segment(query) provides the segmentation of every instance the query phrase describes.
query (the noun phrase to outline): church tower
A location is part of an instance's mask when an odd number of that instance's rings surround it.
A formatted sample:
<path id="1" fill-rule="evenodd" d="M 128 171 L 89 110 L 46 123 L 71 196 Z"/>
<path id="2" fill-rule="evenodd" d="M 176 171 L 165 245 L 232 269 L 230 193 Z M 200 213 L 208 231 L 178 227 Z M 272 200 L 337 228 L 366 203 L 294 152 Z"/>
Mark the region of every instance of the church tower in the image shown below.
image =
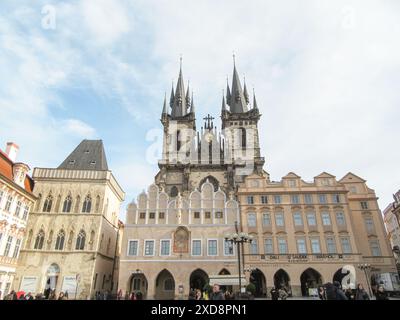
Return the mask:
<path id="1" fill-rule="evenodd" d="M 243 88 L 237 72 L 235 61 L 231 89 L 227 82 L 226 97 L 226 103 L 223 96 L 221 113 L 222 127 L 226 141 L 227 149 L 225 155 L 229 154 L 227 161 L 237 167 L 244 166 L 245 168 L 240 176 L 251 174 L 251 169 L 259 174 L 263 172 L 264 159 L 260 154 L 260 150 L 258 128 L 258 122 L 261 116 L 256 101 L 255 93 L 253 91 L 253 103 L 251 107 L 248 91 L 245 82 Z"/>

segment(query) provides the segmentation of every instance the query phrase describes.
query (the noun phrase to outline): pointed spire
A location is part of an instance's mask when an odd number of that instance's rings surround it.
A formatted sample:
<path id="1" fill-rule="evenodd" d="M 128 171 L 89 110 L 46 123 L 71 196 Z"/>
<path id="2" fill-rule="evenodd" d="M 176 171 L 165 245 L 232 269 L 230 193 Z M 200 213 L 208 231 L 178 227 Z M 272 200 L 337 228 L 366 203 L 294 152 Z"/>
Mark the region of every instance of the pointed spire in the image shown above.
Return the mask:
<path id="1" fill-rule="evenodd" d="M 222 102 L 221 113 L 227 112 L 226 111 L 226 106 L 224 93 L 223 92 L 222 98 Z"/>
<path id="2" fill-rule="evenodd" d="M 232 83 L 231 100 L 230 109 L 231 113 L 243 113 L 248 111 L 247 104 L 246 106 L 246 101 L 242 88 L 238 74 L 236 69 L 236 65 L 234 64 L 233 76 Z"/>
<path id="3" fill-rule="evenodd" d="M 195 114 L 195 109 L 193 97 L 193 91 L 192 91 L 191 106 L 191 113 Z"/>
<path id="4" fill-rule="evenodd" d="M 189 81 L 188 84 L 186 94 L 185 100 L 186 102 L 186 106 L 188 110 L 190 107 L 191 102 L 190 101 L 190 96 L 189 85 Z"/>
<path id="5" fill-rule="evenodd" d="M 244 82 L 243 93 L 245 98 L 246 104 L 249 104 L 250 100 L 249 99 L 249 93 L 248 95 L 246 84 L 245 79 L 244 77 Z"/>
<path id="6" fill-rule="evenodd" d="M 170 107 L 172 108 L 174 101 L 174 86 L 172 81 L 172 86 L 170 98 Z"/>
<path id="7" fill-rule="evenodd" d="M 230 107 L 231 103 L 231 94 L 228 81 L 228 76 L 226 80 L 227 81 L 226 96 L 226 102 Z"/>
<path id="8" fill-rule="evenodd" d="M 253 87 L 253 108 L 254 110 L 258 110 L 258 108 L 255 94 L 254 89 Z"/>
<path id="9" fill-rule="evenodd" d="M 172 110 L 172 114 L 171 112 L 172 117 L 181 117 L 186 115 L 187 113 L 187 107 L 185 101 L 186 100 L 185 91 L 182 72 L 182 56 L 180 59 L 180 70 L 176 89 L 173 101 Z"/>
<path id="10" fill-rule="evenodd" d="M 167 110 L 166 95 L 166 91 L 165 94 L 163 106 L 162 115 L 166 115 L 168 113 Z"/>

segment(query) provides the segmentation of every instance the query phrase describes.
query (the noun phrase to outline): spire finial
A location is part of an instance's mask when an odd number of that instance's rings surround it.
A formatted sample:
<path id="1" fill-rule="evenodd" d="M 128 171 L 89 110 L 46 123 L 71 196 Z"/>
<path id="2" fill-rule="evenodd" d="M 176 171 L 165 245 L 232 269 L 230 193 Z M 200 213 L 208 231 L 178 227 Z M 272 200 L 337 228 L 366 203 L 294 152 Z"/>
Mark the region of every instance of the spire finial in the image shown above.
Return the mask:
<path id="1" fill-rule="evenodd" d="M 182 69 L 182 62 L 183 56 L 184 55 L 180 54 L 180 69 Z"/>
<path id="2" fill-rule="evenodd" d="M 236 56 L 234 50 L 232 53 L 234 66 L 235 66 L 235 60 Z"/>

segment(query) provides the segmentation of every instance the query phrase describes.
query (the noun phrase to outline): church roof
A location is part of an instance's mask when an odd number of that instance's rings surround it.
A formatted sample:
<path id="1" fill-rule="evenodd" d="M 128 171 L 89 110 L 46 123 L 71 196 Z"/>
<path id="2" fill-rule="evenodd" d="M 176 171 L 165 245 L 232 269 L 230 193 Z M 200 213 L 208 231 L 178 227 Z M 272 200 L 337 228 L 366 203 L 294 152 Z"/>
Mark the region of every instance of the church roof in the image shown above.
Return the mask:
<path id="1" fill-rule="evenodd" d="M 90 170 L 107 171 L 108 167 L 104 148 L 102 140 L 88 140 L 84 139 L 75 149 L 62 163 L 57 169 L 83 170 Z"/>

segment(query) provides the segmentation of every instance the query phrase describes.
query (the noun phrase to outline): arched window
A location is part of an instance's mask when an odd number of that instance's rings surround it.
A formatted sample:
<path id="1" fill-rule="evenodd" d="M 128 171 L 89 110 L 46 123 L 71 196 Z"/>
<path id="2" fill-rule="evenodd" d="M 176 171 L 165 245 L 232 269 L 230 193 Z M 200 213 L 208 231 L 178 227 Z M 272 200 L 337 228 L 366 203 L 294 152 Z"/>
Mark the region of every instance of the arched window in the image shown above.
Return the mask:
<path id="1" fill-rule="evenodd" d="M 166 280 L 165 278 L 164 285 L 164 291 L 173 291 L 175 289 L 175 285 L 174 280 L 173 278 L 167 278 Z"/>
<path id="2" fill-rule="evenodd" d="M 170 191 L 170 196 L 172 197 L 176 197 L 178 194 L 178 188 L 175 186 L 173 186 Z"/>
<path id="3" fill-rule="evenodd" d="M 95 211 L 97 213 L 99 213 L 100 203 L 100 197 L 99 194 L 96 198 Z"/>
<path id="4" fill-rule="evenodd" d="M 180 130 L 177 130 L 176 135 L 176 144 L 177 150 L 175 151 L 179 151 L 181 147 L 181 137 Z"/>
<path id="5" fill-rule="evenodd" d="M 72 199 L 70 195 L 69 195 L 65 198 L 63 206 L 63 210 L 61 210 L 65 213 L 69 213 L 71 211 L 72 203 Z"/>
<path id="6" fill-rule="evenodd" d="M 246 129 L 244 128 L 239 128 L 240 132 L 241 146 L 244 150 L 246 147 Z"/>
<path id="7" fill-rule="evenodd" d="M 91 199 L 90 195 L 87 195 L 83 203 L 82 210 L 83 213 L 90 213 L 91 209 Z"/>
<path id="8" fill-rule="evenodd" d="M 41 250 L 43 247 L 45 234 L 43 230 L 42 231 L 41 229 L 36 237 L 35 243 L 34 245 L 34 249 L 36 249 Z"/>
<path id="9" fill-rule="evenodd" d="M 49 195 L 46 199 L 43 206 L 43 212 L 50 212 L 51 210 L 52 205 L 53 201 L 53 199 L 52 195 Z"/>
<path id="10" fill-rule="evenodd" d="M 80 196 L 78 195 L 76 199 L 75 207 L 74 212 L 77 213 L 79 212 L 80 200 Z"/>
<path id="11" fill-rule="evenodd" d="M 84 250 L 86 235 L 85 231 L 84 230 L 80 230 L 79 234 L 78 234 L 76 242 L 76 246 L 75 249 L 78 250 Z"/>
<path id="12" fill-rule="evenodd" d="M 65 234 L 64 230 L 60 230 L 58 234 L 57 235 L 56 243 L 55 246 L 55 250 L 63 250 L 64 246 L 65 238 Z"/>

